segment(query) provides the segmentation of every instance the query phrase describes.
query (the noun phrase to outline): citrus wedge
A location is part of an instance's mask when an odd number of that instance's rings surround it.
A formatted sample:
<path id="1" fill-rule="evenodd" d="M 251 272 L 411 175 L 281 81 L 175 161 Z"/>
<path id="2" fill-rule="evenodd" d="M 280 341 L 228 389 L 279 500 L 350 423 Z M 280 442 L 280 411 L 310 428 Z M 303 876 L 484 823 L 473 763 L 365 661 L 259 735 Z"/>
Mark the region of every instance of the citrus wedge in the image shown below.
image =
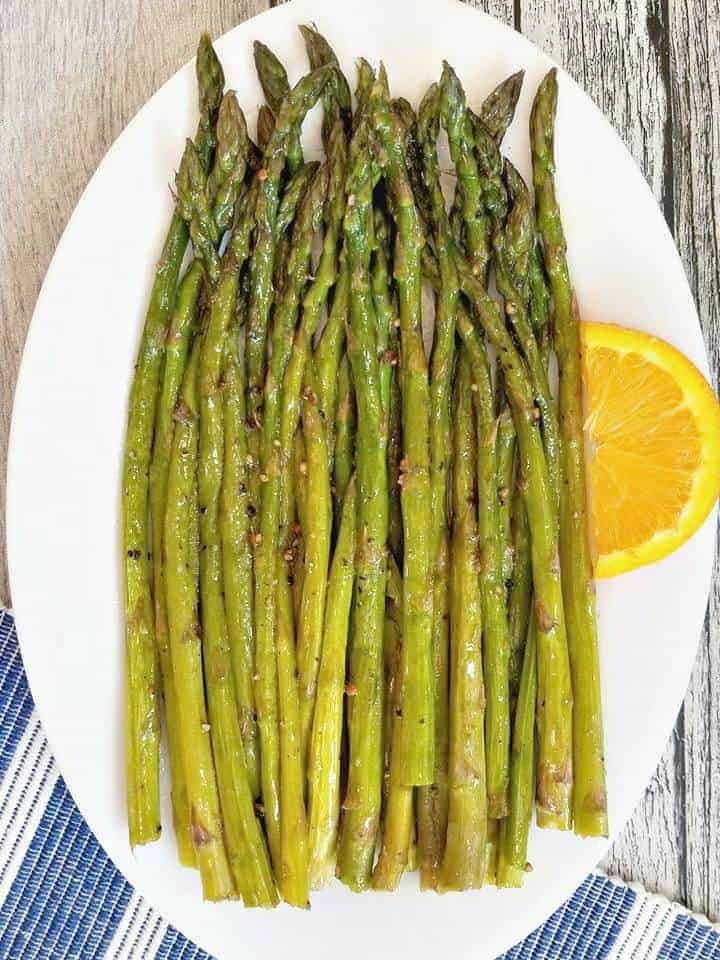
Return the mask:
<path id="1" fill-rule="evenodd" d="M 671 345 L 650 335 L 611 324 L 586 322 L 582 328 L 586 402 L 586 434 L 589 444 L 588 470 L 591 506 L 591 535 L 596 561 L 595 571 L 598 578 L 611 577 L 666 557 L 688 539 L 706 518 L 720 492 L 720 406 L 712 389 L 695 365 Z"/>

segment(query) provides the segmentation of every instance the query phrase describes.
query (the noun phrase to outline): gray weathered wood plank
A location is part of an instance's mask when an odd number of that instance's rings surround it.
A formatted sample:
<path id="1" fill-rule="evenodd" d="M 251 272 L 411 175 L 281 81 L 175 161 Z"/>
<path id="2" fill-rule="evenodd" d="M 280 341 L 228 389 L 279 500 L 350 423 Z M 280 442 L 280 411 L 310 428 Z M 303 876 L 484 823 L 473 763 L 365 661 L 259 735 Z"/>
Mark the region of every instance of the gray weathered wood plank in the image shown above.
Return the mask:
<path id="1" fill-rule="evenodd" d="M 670 55 L 674 153 L 673 160 L 675 229 L 677 242 L 697 303 L 716 388 L 720 366 L 720 194 L 720 129 L 716 120 L 720 114 L 720 35 L 717 3 L 705 0 L 676 0 L 671 4 Z M 718 705 L 720 694 L 720 572 L 717 559 L 708 615 L 685 708 L 685 790 L 686 904 L 692 909 L 708 913 L 716 920 L 720 914 L 720 729 Z"/>

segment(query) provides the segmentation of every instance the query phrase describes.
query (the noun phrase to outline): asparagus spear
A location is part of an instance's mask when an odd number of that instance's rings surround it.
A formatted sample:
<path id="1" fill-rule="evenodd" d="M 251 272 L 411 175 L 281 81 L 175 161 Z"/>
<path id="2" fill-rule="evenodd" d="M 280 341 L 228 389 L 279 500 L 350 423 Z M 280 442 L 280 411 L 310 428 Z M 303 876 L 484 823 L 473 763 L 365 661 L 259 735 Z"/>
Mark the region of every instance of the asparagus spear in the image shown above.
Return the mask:
<path id="1" fill-rule="evenodd" d="M 294 221 L 300 201 L 307 191 L 320 165 L 316 162 L 302 164 L 289 179 L 285 187 L 278 211 L 276 226 L 276 238 L 275 259 L 273 275 L 273 287 L 276 292 L 284 288 L 286 280 L 286 274 L 292 237 L 291 227 Z"/>
<path id="2" fill-rule="evenodd" d="M 259 148 L 264 154 L 275 127 L 275 118 L 272 111 L 266 103 L 259 107 L 257 122 L 257 135 Z"/>
<path id="3" fill-rule="evenodd" d="M 278 210 L 275 229 L 277 242 L 281 240 L 293 223 L 300 203 L 317 172 L 320 165 L 316 160 L 302 164 L 292 175 L 285 186 Z M 281 255 L 288 252 L 284 250 L 277 255 L 278 267 L 282 263 L 284 269 L 286 258 Z"/>
<path id="4" fill-rule="evenodd" d="M 382 433 L 383 422 L 375 332 L 376 327 L 369 277 L 372 195 L 377 175 L 368 146 L 368 121 L 365 115 L 358 125 L 350 145 L 347 185 L 348 203 L 343 224 L 349 268 L 352 279 L 347 346 L 354 381 L 358 415 L 358 429 L 356 450 L 358 511 L 357 585 L 352 618 L 352 643 L 349 666 L 349 682 L 354 693 L 348 723 L 349 760 L 348 781 L 343 805 L 344 811 L 338 853 L 338 877 L 356 892 L 369 886 L 380 814 L 382 771 L 382 656 L 386 566 L 385 548 L 388 522 L 387 474 Z"/>
<path id="5" fill-rule="evenodd" d="M 455 391 L 454 420 L 453 523 L 451 591 L 450 755 L 449 768 L 449 810 L 446 845 L 437 884 L 441 891 L 470 889 L 482 886 L 484 880 L 487 836 L 487 814 L 485 761 L 483 664 L 481 651 L 482 629 L 482 603 L 477 564 L 477 474 L 471 386 L 470 364 L 465 349 L 461 355 Z"/>
<path id="6" fill-rule="evenodd" d="M 497 483 L 497 424 L 490 372 L 486 361 L 473 363 L 478 439 L 478 525 L 482 563 L 483 640 L 485 680 L 487 694 L 486 729 L 488 811 L 489 817 L 498 818 L 506 814 L 509 773 L 510 731 L 508 663 L 509 645 L 503 570 L 504 554 Z M 473 123 L 466 106 L 464 90 L 451 67 L 445 63 L 441 83 L 440 109 L 458 176 L 458 188 L 471 276 L 485 277 L 489 253 L 487 245 L 490 224 L 503 218 L 503 191 L 497 183 L 499 177 L 495 141 L 489 141 L 480 123 Z M 478 214 L 480 202 L 483 212 Z"/>
<path id="7" fill-rule="evenodd" d="M 401 449 L 399 388 L 397 382 L 397 368 L 399 353 L 397 338 L 396 297 L 391 289 L 390 272 L 390 240 L 387 217 L 384 210 L 377 205 L 374 212 L 375 243 L 371 265 L 371 282 L 377 321 L 377 347 L 380 364 L 380 385 L 385 424 L 384 437 L 387 447 L 389 502 L 389 542 L 395 558 L 402 558 L 402 517 L 400 501 L 399 464 L 402 457 Z"/>
<path id="8" fill-rule="evenodd" d="M 330 482 L 325 431 L 319 411 L 310 410 L 306 404 L 304 417 L 308 474 L 308 495 L 314 505 L 304 529 L 305 539 L 304 575 L 297 648 L 300 689 L 302 745 L 305 757 L 311 727 L 315 688 L 322 637 L 322 623 L 329 556 L 332 510 L 330 500 Z M 302 319 L 296 334 L 283 383 L 283 407 L 280 430 L 280 449 L 286 459 L 290 459 L 290 446 L 298 420 L 301 386 L 307 365 L 312 371 L 313 387 L 303 393 L 307 399 L 312 398 L 314 407 L 318 402 L 313 362 L 309 355 L 313 336 L 319 324 L 323 308 L 337 275 L 337 243 L 345 205 L 344 190 L 346 148 L 343 127 L 338 121 L 328 143 L 328 166 L 318 187 L 327 191 L 323 248 L 315 275 L 304 297 Z"/>
<path id="9" fill-rule="evenodd" d="M 397 228 L 395 259 L 395 276 L 398 292 L 402 362 L 404 456 L 401 465 L 403 523 L 404 527 L 402 691 L 402 715 L 399 726 L 400 743 L 398 760 L 400 781 L 409 786 L 432 783 L 434 770 L 434 723 L 432 645 L 432 596 L 429 592 L 431 511 L 429 426 L 430 398 L 428 371 L 422 336 L 420 252 L 424 243 L 418 212 L 406 171 L 406 153 L 403 126 L 391 109 L 382 80 L 378 80 L 371 91 L 373 144 L 391 195 L 391 204 Z"/>
<path id="10" fill-rule="evenodd" d="M 303 588 L 297 639 L 301 726 L 303 758 L 307 758 L 317 691 L 317 682 L 323 643 L 323 628 L 332 528 L 332 505 L 326 435 L 318 404 L 314 363 L 309 357 L 306 371 L 306 387 L 303 392 L 303 432 L 305 437 L 307 462 L 308 500 L 312 505 L 305 537 L 305 555 Z"/>
<path id="11" fill-rule="evenodd" d="M 524 78 L 524 71 L 521 70 L 513 74 L 500 83 L 488 96 L 482 104 L 479 115 L 484 126 L 494 138 L 499 145 L 514 117 Z"/>
<path id="12" fill-rule="evenodd" d="M 290 92 L 290 87 L 286 70 L 275 54 L 264 44 L 259 41 L 254 42 L 254 60 L 259 79 L 268 104 L 274 116 L 278 115 L 284 100 Z M 302 119 L 293 128 L 288 141 L 287 158 L 288 166 L 291 174 L 303 164 L 303 152 L 300 137 L 300 130 Z"/>
<path id="13" fill-rule="evenodd" d="M 300 25 L 299 29 L 304 40 L 311 68 L 316 69 L 325 65 L 335 66 L 333 81 L 323 93 L 323 142 L 327 144 L 337 120 L 341 121 L 344 131 L 349 131 L 352 114 L 352 96 L 347 80 L 339 68 L 337 57 L 327 41 L 314 26 Z"/>
<path id="14" fill-rule="evenodd" d="M 224 96 L 219 108 L 217 124 L 217 145 L 213 166 L 208 179 L 208 194 L 212 203 L 213 217 L 219 232 L 223 232 L 230 226 L 237 199 L 243 186 L 249 162 L 250 152 L 250 144 L 245 117 L 233 92 L 229 91 Z"/>
<path id="15" fill-rule="evenodd" d="M 440 85 L 441 96 L 440 105 L 442 123 L 447 133 L 451 157 L 457 173 L 457 203 L 464 230 L 464 242 L 473 275 L 485 279 L 490 257 L 489 241 L 490 223 L 482 202 L 481 179 L 475 152 L 475 138 L 472 119 L 466 105 L 465 94 L 458 78 L 451 66 L 445 62 Z"/>
<path id="16" fill-rule="evenodd" d="M 177 699 L 174 687 L 167 610 L 164 528 L 168 475 L 175 422 L 173 416 L 183 378 L 192 331 L 197 321 L 198 305 L 204 278 L 202 266 L 197 260 L 191 266 L 180 283 L 167 334 L 165 367 L 157 403 L 156 421 L 149 481 L 152 540 L 152 559 L 155 638 L 158 652 L 165 711 L 165 721 L 170 769 L 173 818 L 180 862 L 191 867 L 196 861 L 191 832 L 190 812 L 181 747 Z"/>
<path id="17" fill-rule="evenodd" d="M 395 313 L 390 285 L 390 240 L 387 219 L 381 207 L 376 206 L 373 212 L 374 248 L 371 263 L 371 284 L 377 324 L 377 348 L 380 364 L 380 378 L 381 400 L 386 420 L 386 436 L 389 412 L 392 369 L 392 360 L 397 360 L 389 354 L 390 335 L 395 321 Z"/>
<path id="18" fill-rule="evenodd" d="M 572 780 L 572 696 L 562 595 L 561 575 L 557 567 L 558 543 L 556 515 L 543 444 L 538 427 L 537 413 L 527 370 L 502 320 L 498 306 L 489 296 L 466 262 L 457 257 L 461 288 L 470 301 L 486 335 L 498 353 L 517 431 L 520 469 L 527 483 L 525 499 L 532 546 L 532 566 L 535 597 L 534 607 L 538 630 L 538 817 L 546 825 L 568 830 L 570 823 L 570 799 Z M 473 374 L 485 361 L 484 351 L 476 340 L 477 332 L 472 321 L 463 311 L 458 311 L 458 328 L 461 336 L 472 352 Z"/>
<path id="19" fill-rule="evenodd" d="M 305 288 L 312 241 L 321 219 L 327 184 L 327 167 L 323 166 L 318 171 L 300 206 L 294 228 L 285 287 L 278 295 L 274 318 L 270 363 L 265 384 L 262 449 L 262 496 L 258 542 L 254 556 L 256 636 L 256 700 L 260 730 L 262 789 L 266 826 L 275 872 L 281 874 L 279 803 L 279 755 L 277 707 L 277 662 L 274 638 L 277 596 L 274 582 L 278 547 L 278 527 L 281 504 L 281 480 L 283 457 L 281 434 L 282 416 L 283 379 L 292 348 L 294 330 L 301 297 Z M 291 430 L 284 455 L 285 462 L 289 461 L 289 444 L 293 438 Z"/>
<path id="20" fill-rule="evenodd" d="M 369 94 L 376 77 L 374 69 L 365 58 L 359 57 L 356 64 L 357 72 L 356 88 L 355 89 L 356 109 L 353 120 L 353 132 L 357 129 L 361 119 L 364 115 L 364 109 L 366 105 Z"/>
<path id="21" fill-rule="evenodd" d="M 498 850 L 497 883 L 499 887 L 521 887 L 527 860 L 528 838 L 533 806 L 535 717 L 537 690 L 537 627 L 534 618 L 530 623 L 523 659 L 513 733 L 513 759 L 509 795 L 509 811 L 507 819 L 502 822 Z"/>
<path id="22" fill-rule="evenodd" d="M 242 738 L 225 607 L 220 506 L 225 441 L 221 388 L 221 379 L 228 329 L 235 313 L 239 271 L 248 255 L 252 217 L 250 205 L 246 203 L 222 263 L 218 281 L 211 298 L 200 354 L 198 387 L 200 412 L 198 483 L 200 511 L 200 589 L 203 617 L 203 657 L 214 754 L 228 852 L 235 882 L 247 905 L 272 906 L 276 901 L 275 889 L 264 839 L 256 818 Z"/>
<path id="23" fill-rule="evenodd" d="M 389 517 L 388 542 L 397 563 L 403 563 L 403 529 L 400 487 L 400 465 L 402 458 L 402 435 L 401 412 L 402 402 L 398 368 L 399 346 L 397 328 L 393 325 L 390 332 L 389 351 L 391 358 L 390 405 L 387 417 L 388 423 L 387 452 L 386 456 L 389 494 Z"/>
<path id="24" fill-rule="evenodd" d="M 396 718 L 396 711 L 400 704 L 401 677 L 400 662 L 402 631 L 402 575 L 394 557 L 391 552 L 388 556 L 388 573 L 386 583 L 385 617 L 383 647 L 384 683 L 383 750 L 383 803 L 382 826 L 384 833 L 384 818 L 387 807 L 390 785 L 390 768 L 393 728 Z"/>
<path id="25" fill-rule="evenodd" d="M 156 657 L 150 577 L 148 514 L 149 471 L 158 393 L 164 355 L 164 342 L 180 269 L 188 238 L 188 231 L 180 210 L 175 209 L 157 268 L 140 345 L 130 397 L 123 470 L 122 511 L 123 559 L 126 629 L 126 706 L 125 731 L 126 753 L 126 793 L 130 845 L 143 844 L 157 839 L 160 833 L 158 664 Z M 201 156 L 208 165 L 215 141 L 214 127 L 224 82 L 222 69 L 207 35 L 202 35 L 196 65 L 199 91 L 200 117 L 196 140 Z"/>
<path id="26" fill-rule="evenodd" d="M 440 276 L 440 287 L 436 297 L 436 314 L 434 340 L 431 358 L 431 419 L 430 423 L 433 592 L 433 644 L 435 723 L 435 765 L 434 784 L 429 788 L 421 788 L 418 797 L 418 825 L 420 856 L 421 885 L 428 888 L 436 886 L 438 869 L 442 858 L 447 826 L 448 802 L 448 749 L 449 727 L 448 703 L 449 639 L 449 541 L 447 507 L 448 479 L 452 461 L 452 432 L 450 422 L 450 406 L 455 350 L 455 320 L 459 291 L 459 284 L 451 248 L 437 154 L 437 141 L 439 133 L 440 90 L 437 84 L 432 84 L 419 108 L 419 139 L 422 153 L 423 175 L 428 195 Z"/>
<path id="27" fill-rule="evenodd" d="M 511 638 L 510 685 L 511 702 L 516 703 L 508 816 L 501 826 L 498 843 L 497 882 L 499 886 L 521 886 L 527 858 L 527 845 L 533 805 L 534 777 L 534 722 L 537 682 L 536 659 L 536 626 L 533 620 L 528 630 L 531 593 L 530 549 L 525 508 L 519 496 L 514 503 L 513 528 L 516 562 L 509 609 Z M 515 286 L 528 300 L 528 319 L 538 346 L 530 345 L 539 356 L 542 369 L 547 370 L 549 346 L 548 326 L 549 299 L 532 210 L 530 230 L 525 215 L 527 191 L 521 177 L 508 161 L 506 171 L 508 185 L 512 198 L 519 198 L 519 216 L 513 210 L 507 224 L 508 243 L 505 248 L 507 256 L 506 272 L 513 276 Z M 546 401 L 552 415 L 551 428 L 557 424 L 553 400 L 549 396 Z M 519 476 L 519 485 L 525 481 Z"/>
<path id="28" fill-rule="evenodd" d="M 246 328 L 246 404 L 249 430 L 248 439 L 249 454 L 256 468 L 260 461 L 263 390 L 265 375 L 268 321 L 272 302 L 272 284 L 275 255 L 276 229 L 281 181 L 286 163 L 288 147 L 293 131 L 318 99 L 330 75 L 331 68 L 321 68 L 300 80 L 283 102 L 276 119 L 276 125 L 263 157 L 263 164 L 256 174 L 261 186 L 255 211 L 256 227 L 255 244 L 250 265 L 250 298 Z M 252 508 L 259 512 L 260 486 L 258 470 L 250 472 L 250 499 Z"/>
<path id="29" fill-rule="evenodd" d="M 579 311 L 568 269 L 565 238 L 554 183 L 554 128 L 557 105 L 557 73 L 552 69 L 540 85 L 533 106 L 530 126 L 533 169 L 538 221 L 555 308 L 555 343 L 559 372 L 559 414 L 562 443 L 562 470 L 563 492 L 560 515 L 560 561 L 562 572 L 575 705 L 573 729 L 574 743 L 575 787 L 573 805 L 575 831 L 581 835 L 606 836 L 608 831 L 598 644 L 592 562 L 588 537 L 587 487 L 584 454 L 581 347 Z"/>
<path id="30" fill-rule="evenodd" d="M 198 613 L 197 567 L 199 562 L 198 543 L 190 531 L 197 520 L 198 509 L 196 476 L 198 437 L 198 414 L 196 386 L 201 340 L 197 337 L 183 378 L 182 395 L 173 413 L 175 427 L 168 467 L 165 527 L 167 610 L 169 641 L 173 668 L 172 685 L 181 709 L 177 710 L 178 755 L 184 767 L 189 809 L 192 813 L 191 836 L 197 859 L 205 900 L 220 900 L 234 896 L 234 886 L 223 840 L 222 821 L 208 724 L 202 673 L 201 628 Z"/>
<path id="31" fill-rule="evenodd" d="M 344 495 L 341 520 L 330 572 L 325 606 L 324 635 L 308 763 L 310 884 L 313 889 L 328 884 L 334 874 L 340 810 L 340 775 L 346 654 L 355 566 L 356 501 L 355 482 L 352 477 Z"/>
<path id="32" fill-rule="evenodd" d="M 277 552 L 275 565 L 277 588 L 276 633 L 278 691 L 278 711 L 280 726 L 280 818 L 281 834 L 279 884 L 282 897 L 288 904 L 302 908 L 309 908 L 308 861 L 308 833 L 304 793 L 305 786 L 294 636 L 294 622 L 291 590 L 288 581 L 288 569 L 285 562 L 290 501 L 290 477 L 286 469 L 280 480 L 279 541 L 283 549 Z"/>
<path id="33" fill-rule="evenodd" d="M 512 501 L 511 526 L 511 536 L 513 555 L 512 585 L 508 597 L 509 654 L 509 691 L 511 707 L 515 706 L 517 700 L 521 671 L 531 609 L 532 593 L 532 572 L 528 523 L 524 500 L 526 489 L 526 482 L 519 468 L 516 480 L 516 494 Z"/>
<path id="34" fill-rule="evenodd" d="M 333 298 L 327 321 L 314 352 L 320 408 L 324 415 L 327 433 L 328 451 L 331 468 L 334 460 L 335 434 L 335 415 L 340 379 L 340 367 L 345 341 L 345 331 L 349 308 L 350 286 L 350 279 L 346 256 L 342 252 L 339 257 L 337 282 L 333 291 Z"/>
<path id="35" fill-rule="evenodd" d="M 305 552 L 304 531 L 308 529 L 309 523 L 309 506 L 307 494 L 307 462 L 304 437 L 301 429 L 297 429 L 292 442 L 292 461 L 290 466 L 292 481 L 290 485 L 291 491 L 294 496 L 294 509 L 296 521 L 296 525 L 293 530 L 292 548 L 294 553 L 293 571 L 288 575 L 292 578 L 293 596 L 293 605 L 296 618 L 299 614 L 302 599 L 303 583 L 305 570 L 304 557 Z M 290 509 L 288 515 L 293 515 Z"/>
<path id="36" fill-rule="evenodd" d="M 313 523 L 306 522 L 306 548 L 300 622 L 299 660 L 296 665 L 290 594 L 284 570 L 279 562 L 277 623 L 278 675 L 280 691 L 281 751 L 281 811 L 282 891 L 284 900 L 303 907 L 308 899 L 308 841 L 303 794 L 304 782 L 302 764 L 312 713 L 308 707 L 314 699 L 315 663 L 319 657 L 330 534 L 330 492 L 324 429 L 318 415 L 305 407 L 305 417 L 308 442 L 308 497 L 324 499 Z M 303 318 L 296 335 L 283 383 L 283 401 L 278 444 L 279 470 L 290 457 L 290 447 L 297 422 L 301 380 L 307 363 L 311 341 L 327 294 L 335 278 L 336 266 L 335 246 L 343 210 L 344 138 L 339 127 L 329 146 L 329 172 L 324 168 L 312 185 L 307 204 L 322 203 L 325 192 L 329 189 L 324 247 L 317 273 L 303 301 Z M 310 236 L 300 241 L 306 244 L 297 263 L 307 268 Z M 286 469 L 280 483 L 281 515 L 287 495 L 281 488 L 289 482 Z M 315 406 L 318 399 L 313 389 L 303 395 Z M 273 363 L 279 355 L 278 342 L 273 336 Z M 321 205 L 308 225 L 316 229 Z M 298 291 L 303 277 L 296 273 L 295 285 Z M 276 333 L 284 335 L 276 315 Z M 300 701 L 296 679 L 299 673 L 300 679 Z M 298 219 L 298 227 L 302 222 L 302 211 Z M 281 531 L 286 521 L 280 518 Z"/>
<path id="37" fill-rule="evenodd" d="M 509 162 L 506 169 L 513 205 L 504 231 L 497 231 L 493 241 L 495 256 L 495 272 L 498 289 L 505 301 L 505 312 L 526 360 L 535 399 L 541 415 L 541 423 L 550 480 L 555 496 L 556 511 L 560 504 L 560 431 L 554 403 L 549 384 L 546 366 L 527 310 L 527 290 L 529 274 L 529 263 L 534 241 L 534 220 L 531 197 L 519 173 Z"/>
<path id="38" fill-rule="evenodd" d="M 513 574 L 514 558 L 511 517 L 513 506 L 513 491 L 515 456 L 515 430 L 509 406 L 505 401 L 503 392 L 499 388 L 497 392 L 501 402 L 497 423 L 496 466 L 496 482 L 498 505 L 498 522 L 503 553 L 502 562 L 502 579 L 506 589 L 511 583 Z"/>
<path id="39" fill-rule="evenodd" d="M 190 817 L 177 729 L 177 704 L 173 686 L 166 611 L 164 546 L 163 536 L 168 465 L 174 425 L 172 415 L 178 397 L 187 358 L 191 329 L 195 323 L 204 278 L 201 260 L 196 260 L 190 267 L 178 288 L 176 305 L 171 318 L 166 341 L 166 357 L 158 401 L 149 482 L 156 640 L 165 707 L 174 824 L 181 862 L 192 866 L 195 860 L 190 831 Z M 226 93 L 221 101 L 217 124 L 217 147 L 213 167 L 207 180 L 201 171 L 196 185 L 191 169 L 193 164 L 203 165 L 194 147 L 186 150 L 177 178 L 179 207 L 191 223 L 195 216 L 195 189 L 205 191 L 212 204 L 212 217 L 218 232 L 226 226 L 232 214 L 247 168 L 249 145 L 244 117 L 233 93 Z"/>
<path id="40" fill-rule="evenodd" d="M 337 379 L 337 402 L 335 420 L 334 483 L 336 505 L 342 503 L 354 466 L 356 422 L 356 412 L 350 365 L 347 355 L 344 355 L 340 363 Z"/>
<path id="41" fill-rule="evenodd" d="M 374 890 L 391 891 L 396 889 L 403 874 L 409 867 L 410 850 L 414 826 L 413 805 L 413 788 L 403 783 L 400 727 L 403 709 L 402 656 L 402 640 L 403 581 L 392 558 L 389 563 L 388 588 L 388 597 L 395 609 L 399 608 L 401 617 L 396 640 L 397 648 L 394 657 L 396 673 L 389 686 L 389 697 L 385 707 L 388 717 L 387 749 L 389 753 L 387 764 L 387 782 L 383 816 L 382 842 L 379 857 L 373 873 L 372 884 Z"/>
<path id="42" fill-rule="evenodd" d="M 497 424 L 489 367 L 486 361 L 473 365 L 473 385 L 477 426 L 478 514 L 479 551 L 481 559 L 481 586 L 483 617 L 483 654 L 487 702 L 485 715 L 486 729 L 488 815 L 497 820 L 507 813 L 507 793 L 509 778 L 510 744 L 509 667 L 509 642 L 503 574 L 504 542 L 501 535 L 496 463 Z"/>
<path id="43" fill-rule="evenodd" d="M 224 441 L 225 458 L 220 499 L 219 520 L 221 529 L 224 596 L 231 655 L 242 738 L 250 788 L 254 798 L 260 795 L 260 757 L 253 685 L 255 640 L 254 632 L 252 561 L 250 519 L 248 515 L 247 454 L 245 435 L 245 405 L 242 368 L 238 354 L 239 342 L 239 326 L 232 325 L 228 336 L 222 374 Z"/>

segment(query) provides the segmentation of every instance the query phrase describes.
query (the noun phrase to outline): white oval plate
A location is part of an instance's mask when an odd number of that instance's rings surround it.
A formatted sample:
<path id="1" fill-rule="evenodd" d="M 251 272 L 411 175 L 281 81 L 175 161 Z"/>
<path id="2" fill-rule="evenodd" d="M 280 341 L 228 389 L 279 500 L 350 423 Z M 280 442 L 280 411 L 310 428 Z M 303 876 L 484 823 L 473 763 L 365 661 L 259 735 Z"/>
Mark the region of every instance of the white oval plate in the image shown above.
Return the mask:
<path id="1" fill-rule="evenodd" d="M 565 899 L 602 856 L 608 844 L 545 832 L 532 836 L 533 871 L 522 890 L 422 897 L 412 876 L 395 896 L 352 895 L 339 885 L 314 896 L 312 911 L 247 912 L 236 904 L 204 905 L 196 874 L 177 866 L 170 826 L 159 843 L 133 855 L 128 847 L 124 809 L 122 725 L 123 647 L 118 521 L 121 460 L 129 383 L 153 271 L 171 209 L 169 185 L 182 148 L 195 123 L 194 69 L 190 64 L 177 73 L 136 116 L 106 156 L 75 210 L 48 271 L 27 342 L 15 404 L 9 462 L 8 537 L 13 592 L 25 665 L 47 734 L 69 788 L 96 836 L 132 884 L 174 925 L 217 957 L 260 957 L 271 943 L 273 955 L 366 957 L 447 955 L 490 959 L 528 933 Z M 561 75 L 558 126 L 559 193 L 568 236 L 571 264 L 585 316 L 643 328 L 669 340 L 704 370 L 708 368 L 696 313 L 677 253 L 652 195 L 625 148 L 595 106 L 565 74 Z M 525 174 L 529 174 L 527 124 L 532 95 L 551 61 L 514 30 L 451 0 L 295 0 L 236 28 L 217 43 L 230 87 L 235 88 L 253 129 L 260 92 L 253 69 L 252 40 L 263 39 L 286 61 L 293 80 L 307 69 L 297 24 L 315 20 L 335 48 L 351 81 L 357 55 L 387 63 L 393 91 L 417 102 L 446 57 L 456 67 L 475 106 L 500 79 L 523 66 L 526 72 L 523 95 L 504 148 Z M 713 549 L 714 516 L 686 546 L 662 563 L 599 586 L 599 603 L 612 831 L 619 831 L 649 780 L 674 721 L 689 676 L 706 606 Z M 318 113 L 307 125 L 307 144 L 319 146 Z"/>

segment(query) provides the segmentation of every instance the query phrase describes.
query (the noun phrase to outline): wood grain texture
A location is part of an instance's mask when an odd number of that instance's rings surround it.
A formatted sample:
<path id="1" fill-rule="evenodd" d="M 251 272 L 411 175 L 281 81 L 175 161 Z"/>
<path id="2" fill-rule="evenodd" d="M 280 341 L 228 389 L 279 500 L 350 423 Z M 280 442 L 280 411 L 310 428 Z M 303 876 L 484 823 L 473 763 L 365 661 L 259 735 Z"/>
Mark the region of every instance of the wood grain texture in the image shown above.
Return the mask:
<path id="1" fill-rule="evenodd" d="M 25 335 L 42 279 L 67 218 L 104 153 L 138 108 L 192 53 L 201 28 L 217 35 L 272 4 L 269 0 L 199 0 L 193 5 L 174 0 L 55 0 L 4 0 L 0 4 L 0 103 L 4 159 L 0 171 L 0 535 L 4 546 L 4 469 L 13 390 Z M 698 303 L 716 383 L 720 366 L 720 289 L 719 220 L 720 193 L 715 172 L 720 169 L 720 41 L 717 0 L 468 0 L 471 4 L 522 30 L 572 73 L 605 112 L 643 170 L 672 227 Z M 605 864 L 608 870 L 686 902 L 693 909 L 720 916 L 720 610 L 720 569 L 716 569 L 709 613 L 686 705 L 647 793 Z M 9 602 L 3 551 L 0 567 L 0 602 Z"/>
<path id="2" fill-rule="evenodd" d="M 673 0 L 669 27 L 671 96 L 673 127 L 674 214 L 676 239 L 698 307 L 716 389 L 720 367 L 720 193 L 720 130 L 717 119 L 720 115 L 720 34 L 717 3 L 709 0 Z M 689 908 L 708 913 L 716 920 L 720 915 L 720 666 L 720 572 L 716 553 L 716 564 L 708 614 L 685 707 L 684 728 L 686 878 L 684 892 Z"/>

